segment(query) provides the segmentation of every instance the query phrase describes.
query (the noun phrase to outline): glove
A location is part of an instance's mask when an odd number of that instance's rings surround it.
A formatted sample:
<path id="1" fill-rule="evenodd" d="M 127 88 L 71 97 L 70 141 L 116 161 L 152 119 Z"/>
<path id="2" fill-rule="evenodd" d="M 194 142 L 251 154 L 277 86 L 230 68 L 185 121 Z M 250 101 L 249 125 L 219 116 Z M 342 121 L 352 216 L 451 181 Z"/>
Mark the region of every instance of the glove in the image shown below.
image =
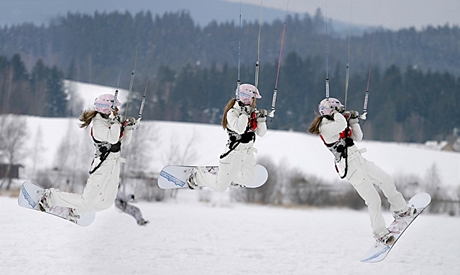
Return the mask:
<path id="1" fill-rule="evenodd" d="M 359 123 L 359 113 L 357 111 L 351 110 L 349 111 L 344 112 L 344 115 L 347 120 L 350 124 L 355 124 Z"/>
<path id="2" fill-rule="evenodd" d="M 128 117 L 123 124 L 125 130 L 135 130 L 140 127 L 140 119 L 135 120 L 133 117 Z"/>
<path id="3" fill-rule="evenodd" d="M 267 116 L 273 118 L 275 114 L 275 110 L 274 109 L 270 111 Z"/>
<path id="4" fill-rule="evenodd" d="M 359 112 L 357 111 L 351 110 L 349 111 L 350 115 L 350 119 L 355 119 L 359 117 Z"/>
<path id="5" fill-rule="evenodd" d="M 342 113 L 344 117 L 348 120 L 353 119 L 355 119 L 359 117 L 359 113 L 357 111 L 351 110 L 350 111 L 346 111 Z"/>
<path id="6" fill-rule="evenodd" d="M 124 122 L 124 126 L 131 126 L 135 125 L 136 122 L 134 118 L 132 117 L 128 117 Z"/>
<path id="7" fill-rule="evenodd" d="M 257 122 L 263 123 L 261 122 L 266 122 L 267 116 L 267 110 L 263 109 L 259 109 L 261 110 L 256 110 L 257 120 Z"/>
<path id="8" fill-rule="evenodd" d="M 258 110 L 256 111 L 257 113 L 257 117 L 266 117 L 268 113 L 267 110 L 263 109 Z"/>

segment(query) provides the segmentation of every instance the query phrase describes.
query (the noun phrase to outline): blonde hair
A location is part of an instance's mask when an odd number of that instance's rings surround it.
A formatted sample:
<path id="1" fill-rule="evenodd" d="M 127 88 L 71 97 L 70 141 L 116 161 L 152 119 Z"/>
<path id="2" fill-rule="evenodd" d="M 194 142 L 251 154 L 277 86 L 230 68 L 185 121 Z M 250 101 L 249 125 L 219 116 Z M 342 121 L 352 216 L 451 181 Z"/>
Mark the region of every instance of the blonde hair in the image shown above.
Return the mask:
<path id="1" fill-rule="evenodd" d="M 224 109 L 222 120 L 222 122 L 221 124 L 224 129 L 227 129 L 228 122 L 227 119 L 227 114 L 229 110 L 233 107 L 236 101 L 235 97 L 234 99 L 233 97 L 226 105 Z"/>
<path id="2" fill-rule="evenodd" d="M 80 128 L 84 128 L 88 127 L 92 120 L 97 114 L 98 112 L 94 110 L 91 110 L 89 111 L 86 110 L 80 115 L 79 120 L 83 123 L 79 125 Z"/>
<path id="3" fill-rule="evenodd" d="M 308 132 L 312 134 L 319 135 L 320 133 L 320 128 L 319 130 L 323 117 L 321 116 L 317 116 L 312 123 L 308 131 Z"/>

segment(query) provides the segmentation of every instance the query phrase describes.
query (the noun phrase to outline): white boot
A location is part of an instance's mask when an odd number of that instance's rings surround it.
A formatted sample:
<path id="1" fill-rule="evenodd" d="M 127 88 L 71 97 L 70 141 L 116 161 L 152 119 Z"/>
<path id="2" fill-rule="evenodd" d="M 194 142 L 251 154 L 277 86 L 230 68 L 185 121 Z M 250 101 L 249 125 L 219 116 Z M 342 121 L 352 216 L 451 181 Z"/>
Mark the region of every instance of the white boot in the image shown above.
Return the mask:
<path id="1" fill-rule="evenodd" d="M 415 217 L 417 213 L 417 209 L 413 206 L 407 206 L 407 207 L 399 211 L 395 211 L 394 210 L 393 215 L 396 220 L 401 219 L 407 218 L 411 218 Z"/>
<path id="2" fill-rule="evenodd" d="M 190 189 L 195 190 L 199 188 L 199 187 L 196 183 L 196 175 L 198 168 L 196 167 L 194 167 L 191 172 L 189 176 L 186 181 L 187 184 Z"/>
<path id="3" fill-rule="evenodd" d="M 75 209 L 71 208 L 69 208 L 69 212 L 67 218 L 67 220 L 71 221 L 75 223 L 80 219 L 80 215 L 77 214 Z"/>
<path id="4" fill-rule="evenodd" d="M 392 233 L 388 231 L 384 232 L 380 233 L 382 234 L 375 234 L 374 237 L 376 240 L 377 241 L 384 245 L 390 246 L 391 245 L 396 241 L 396 239 Z"/>
<path id="5" fill-rule="evenodd" d="M 38 209 L 43 212 L 47 212 L 49 211 L 51 207 L 49 204 L 49 200 L 51 195 L 51 191 L 49 189 L 45 189 L 41 198 L 39 199 L 38 204 Z"/>

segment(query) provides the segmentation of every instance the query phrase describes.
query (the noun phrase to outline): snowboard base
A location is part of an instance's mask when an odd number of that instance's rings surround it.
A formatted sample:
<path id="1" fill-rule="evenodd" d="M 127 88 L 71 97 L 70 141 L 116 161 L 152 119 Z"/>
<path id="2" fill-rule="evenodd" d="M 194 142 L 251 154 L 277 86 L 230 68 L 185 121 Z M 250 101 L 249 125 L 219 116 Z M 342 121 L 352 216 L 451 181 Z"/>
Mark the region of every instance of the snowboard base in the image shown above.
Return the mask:
<path id="1" fill-rule="evenodd" d="M 402 235 L 407 229 L 414 221 L 425 209 L 429 205 L 431 201 L 431 196 L 427 193 L 418 193 L 410 199 L 408 205 L 413 205 L 417 210 L 417 214 L 413 219 L 409 220 L 403 221 L 404 225 L 394 221 L 389 229 L 393 234 L 396 240 L 392 245 L 385 245 L 381 243 L 376 241 L 372 247 L 365 253 L 361 259 L 361 262 L 368 263 L 374 263 L 378 262 L 383 261 L 390 252 L 397 242 Z"/>
<path id="2" fill-rule="evenodd" d="M 69 219 L 70 208 L 66 207 L 56 206 L 51 207 L 49 211 L 44 212 L 39 210 L 39 206 L 38 202 L 42 196 L 44 191 L 42 187 L 36 185 L 30 182 L 26 181 L 21 187 L 20 192 L 18 198 L 18 204 L 22 207 L 55 216 L 71 222 L 81 226 L 88 226 L 94 221 L 95 217 L 95 213 L 84 214 L 80 215 L 79 219 L 75 221 Z"/>
<path id="3" fill-rule="evenodd" d="M 160 173 L 158 180 L 158 186 L 163 189 L 189 188 L 186 182 L 193 168 L 198 167 L 196 166 L 187 166 L 171 165 L 163 168 Z M 265 167 L 261 165 L 256 165 L 256 170 L 257 174 L 256 181 L 253 185 L 249 186 L 240 186 L 246 188 L 257 188 L 263 185 L 267 181 L 268 177 L 268 173 Z M 202 169 L 206 169 L 206 172 L 209 173 L 218 174 L 219 166 L 199 166 L 201 170 Z M 232 183 L 231 187 L 232 186 L 237 186 Z"/>

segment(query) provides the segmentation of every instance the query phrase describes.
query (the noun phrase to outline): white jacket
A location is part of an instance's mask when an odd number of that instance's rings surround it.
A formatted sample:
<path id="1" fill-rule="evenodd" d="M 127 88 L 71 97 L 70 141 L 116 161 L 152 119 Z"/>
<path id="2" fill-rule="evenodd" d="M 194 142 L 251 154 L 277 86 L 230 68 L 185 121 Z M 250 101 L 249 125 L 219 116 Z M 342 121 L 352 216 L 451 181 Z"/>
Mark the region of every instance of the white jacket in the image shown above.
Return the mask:
<path id="1" fill-rule="evenodd" d="M 330 120 L 326 118 L 323 118 L 320 127 L 320 133 L 325 143 L 330 144 L 337 142 L 340 138 L 340 133 L 344 131 L 347 126 L 347 122 L 344 116 L 337 112 L 333 114 L 334 120 Z M 363 137 L 363 133 L 357 119 L 350 119 L 350 126 L 352 133 L 351 137 L 355 141 L 361 141 Z M 347 148 L 348 162 L 360 155 L 360 151 L 355 144 Z M 338 164 L 338 165 L 343 172 L 346 166 L 345 159 L 342 158 Z"/>
<path id="2" fill-rule="evenodd" d="M 132 130 L 124 130 L 121 138 L 120 135 L 122 126 L 120 122 L 116 121 L 112 125 L 109 119 L 103 118 L 99 113 L 92 119 L 92 134 L 94 138 L 98 141 L 103 142 L 107 142 L 111 144 L 116 144 L 119 140 L 122 145 L 127 145 L 131 142 L 132 138 Z M 119 151 L 115 153 L 111 153 L 111 155 L 119 155 Z"/>
<path id="3" fill-rule="evenodd" d="M 334 120 L 330 120 L 326 118 L 323 118 L 321 124 L 320 129 L 320 133 L 323 138 L 325 142 L 329 144 L 334 143 L 340 139 L 340 133 L 344 131 L 347 126 L 347 122 L 345 118 L 342 114 L 338 113 L 334 113 L 333 116 Z M 352 134 L 351 138 L 355 141 L 361 141 L 363 137 L 363 134 L 360 126 L 357 120 L 350 120 L 350 126 L 352 130 Z"/>
<path id="4" fill-rule="evenodd" d="M 112 144 L 116 144 L 119 140 L 122 145 L 127 145 L 131 142 L 132 138 L 132 130 L 124 130 L 122 136 L 120 137 L 122 127 L 121 123 L 117 120 L 112 124 L 110 119 L 102 117 L 99 113 L 92 119 L 92 132 L 93 138 L 100 142 L 106 142 Z M 116 152 L 110 152 L 104 161 L 107 166 L 119 161 L 124 162 L 126 160 L 120 157 L 120 151 Z M 90 172 L 100 165 L 101 160 L 97 151 L 96 151 L 91 165 Z"/>
<path id="5" fill-rule="evenodd" d="M 227 121 L 228 123 L 227 128 L 239 134 L 243 134 L 245 131 L 248 125 L 249 121 L 249 116 L 245 113 L 241 111 L 241 107 L 239 106 L 238 102 L 235 102 L 234 106 L 227 112 Z M 265 135 L 267 131 L 267 129 L 266 122 L 258 122 L 257 127 L 255 131 L 256 134 L 261 137 Z"/>

